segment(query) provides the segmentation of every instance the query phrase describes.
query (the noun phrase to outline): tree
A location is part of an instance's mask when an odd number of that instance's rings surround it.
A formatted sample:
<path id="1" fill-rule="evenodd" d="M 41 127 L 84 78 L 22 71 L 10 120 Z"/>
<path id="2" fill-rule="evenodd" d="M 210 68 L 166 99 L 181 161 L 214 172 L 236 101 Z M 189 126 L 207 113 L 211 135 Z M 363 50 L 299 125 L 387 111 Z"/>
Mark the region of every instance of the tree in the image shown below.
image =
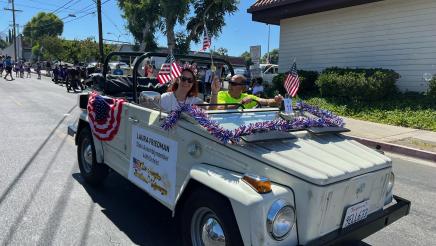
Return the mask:
<path id="1" fill-rule="evenodd" d="M 219 48 L 215 51 L 211 52 L 214 54 L 212 55 L 228 56 L 228 49 L 221 47 Z"/>
<path id="2" fill-rule="evenodd" d="M 159 1 L 157 0 L 139 1 L 141 0 L 118 0 L 118 6 L 122 9 L 123 13 L 123 18 L 127 19 L 127 27 L 132 34 L 135 39 L 140 45 L 140 50 L 145 51 L 143 50 L 152 51 L 157 48 L 157 44 L 155 40 L 155 33 L 158 27 L 159 21 L 158 8 Z"/>
<path id="3" fill-rule="evenodd" d="M 273 50 L 269 52 L 270 56 L 269 59 L 270 59 L 268 62 L 268 53 L 265 53 L 261 60 L 263 64 L 264 63 L 278 64 L 279 54 L 279 49 L 273 49 Z"/>
<path id="4" fill-rule="evenodd" d="M 39 12 L 38 14 L 33 17 L 30 21 L 25 24 L 23 32 L 24 37 L 32 41 L 36 41 L 45 36 L 58 36 L 62 34 L 64 24 L 62 20 L 58 18 L 59 17 L 52 13 Z"/>
<path id="5" fill-rule="evenodd" d="M 56 36 L 42 36 L 38 42 L 39 46 L 42 47 L 42 51 L 43 59 L 46 60 L 52 60 L 54 59 L 59 60 L 62 58 L 63 48 L 63 40 L 59 38 Z"/>
<path id="6" fill-rule="evenodd" d="M 5 48 L 9 45 L 7 41 L 0 38 L 0 49 L 4 49 Z"/>
<path id="7" fill-rule="evenodd" d="M 246 51 L 244 52 L 239 56 L 243 58 L 244 58 L 246 66 L 247 67 L 248 67 L 253 64 L 252 59 L 251 61 L 251 56 L 250 52 Z"/>
<path id="8" fill-rule="evenodd" d="M 224 19 L 225 15 L 234 13 L 237 9 L 238 0 L 176 0 L 172 1 L 164 0 L 118 0 L 119 5 L 123 11 L 123 17 L 127 19 L 128 23 L 128 28 L 132 33 L 136 40 L 145 48 L 156 44 L 154 35 L 157 30 L 166 35 L 167 39 L 167 44 L 170 51 L 175 50 L 180 53 L 186 53 L 192 41 L 198 43 L 200 40 L 204 31 L 205 24 L 209 34 L 216 37 L 221 33 L 222 28 L 225 24 Z M 186 31 L 175 32 L 175 28 L 177 24 L 186 26 Z"/>

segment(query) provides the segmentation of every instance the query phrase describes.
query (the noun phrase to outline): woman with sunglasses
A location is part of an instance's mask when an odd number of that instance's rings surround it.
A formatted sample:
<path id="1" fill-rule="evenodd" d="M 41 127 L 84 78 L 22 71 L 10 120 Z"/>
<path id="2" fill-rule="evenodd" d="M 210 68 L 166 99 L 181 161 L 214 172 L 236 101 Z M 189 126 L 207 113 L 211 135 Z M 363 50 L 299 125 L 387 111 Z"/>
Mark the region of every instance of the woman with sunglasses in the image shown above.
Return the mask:
<path id="1" fill-rule="evenodd" d="M 198 95 L 198 83 L 195 75 L 193 71 L 188 68 L 184 68 L 181 73 L 181 76 L 176 79 L 173 85 L 169 88 L 169 92 L 167 92 L 161 95 L 161 106 L 163 111 L 168 112 L 179 109 L 180 105 L 187 104 L 204 104 L 203 100 L 197 97 Z M 219 81 L 216 77 L 212 84 L 212 88 L 211 103 L 216 105 L 217 99 L 217 95 L 220 89 Z"/>

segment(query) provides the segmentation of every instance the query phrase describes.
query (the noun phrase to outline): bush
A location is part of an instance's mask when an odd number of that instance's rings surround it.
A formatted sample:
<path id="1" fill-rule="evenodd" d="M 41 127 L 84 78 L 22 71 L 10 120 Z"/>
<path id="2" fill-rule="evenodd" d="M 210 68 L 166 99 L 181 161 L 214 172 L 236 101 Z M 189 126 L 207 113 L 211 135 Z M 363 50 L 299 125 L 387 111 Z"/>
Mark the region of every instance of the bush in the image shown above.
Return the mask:
<path id="1" fill-rule="evenodd" d="M 429 94 L 433 96 L 436 96 L 436 75 L 434 75 L 432 79 L 429 83 Z"/>
<path id="2" fill-rule="evenodd" d="M 312 71 L 298 70 L 298 74 L 300 79 L 300 83 L 299 94 L 306 94 L 313 91 L 317 90 L 317 88 L 315 82 L 317 79 L 319 75 L 319 73 L 315 71 Z M 277 90 L 280 94 L 284 95 L 286 94 L 285 87 L 284 89 L 284 84 L 285 74 L 281 73 L 274 77 L 272 81 L 272 86 L 266 95 L 271 96 L 270 94 L 267 94 L 272 92 L 274 94 Z"/>
<path id="3" fill-rule="evenodd" d="M 325 69 L 318 78 L 316 84 L 322 97 L 340 97 L 346 99 L 369 101 L 381 99 L 396 93 L 397 89 L 395 83 L 400 78 L 399 74 L 392 70 L 382 69 L 363 69 L 341 68 L 334 67 Z"/>

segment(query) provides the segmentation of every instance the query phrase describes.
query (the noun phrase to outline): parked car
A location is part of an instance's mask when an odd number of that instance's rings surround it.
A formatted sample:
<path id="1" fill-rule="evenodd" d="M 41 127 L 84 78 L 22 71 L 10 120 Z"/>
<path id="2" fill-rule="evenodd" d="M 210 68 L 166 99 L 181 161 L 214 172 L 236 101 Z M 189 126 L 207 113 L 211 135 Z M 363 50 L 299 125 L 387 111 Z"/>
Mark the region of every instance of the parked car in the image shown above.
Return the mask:
<path id="1" fill-rule="evenodd" d="M 159 94 L 152 91 L 142 91 L 139 95 L 138 78 L 134 77 L 132 86 L 124 91 L 109 92 L 108 85 L 100 92 L 108 102 L 121 97 L 127 99 L 119 110 L 118 131 L 112 139 L 106 140 L 92 130 L 90 115 L 87 109 L 89 94 L 79 95 L 79 103 L 82 113 L 76 123 L 68 128 L 69 135 L 75 136 L 80 173 L 87 182 L 94 185 L 101 184 L 111 169 L 142 189 L 170 210 L 180 221 L 180 232 L 185 245 L 321 245 L 360 240 L 385 227 L 409 213 L 410 202 L 393 194 L 394 178 L 391 159 L 340 134 L 347 129 L 339 127 L 311 128 L 304 127 L 291 131 L 281 131 L 255 132 L 241 137 L 240 142 L 232 143 L 217 139 L 190 114 L 184 113 L 171 130 L 163 129 L 162 122 L 169 117 L 155 106 L 151 108 L 137 99 L 140 94 L 145 96 L 148 102 L 159 99 Z M 270 122 L 274 120 L 291 120 L 295 117 L 314 117 L 298 110 L 294 116 L 283 115 L 278 108 L 259 108 L 250 110 L 208 110 L 208 117 L 225 130 L 231 131 L 242 125 Z M 111 76 L 107 76 L 106 83 L 113 83 Z M 136 60 L 139 62 L 149 54 L 145 54 Z"/>

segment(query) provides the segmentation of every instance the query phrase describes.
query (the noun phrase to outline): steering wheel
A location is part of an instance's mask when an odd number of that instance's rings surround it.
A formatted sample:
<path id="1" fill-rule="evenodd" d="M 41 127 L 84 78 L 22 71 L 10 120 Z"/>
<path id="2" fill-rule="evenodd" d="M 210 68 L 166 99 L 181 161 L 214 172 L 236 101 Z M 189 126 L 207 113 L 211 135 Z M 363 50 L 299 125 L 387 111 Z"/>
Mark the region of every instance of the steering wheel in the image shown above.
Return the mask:
<path id="1" fill-rule="evenodd" d="M 251 107 L 255 109 L 256 108 L 262 108 L 262 106 L 260 102 L 254 99 L 251 99 L 251 101 L 247 103 L 243 104 L 241 102 L 241 105 L 245 105 L 249 104 L 253 102 L 254 102 L 257 104 L 253 107 Z"/>

